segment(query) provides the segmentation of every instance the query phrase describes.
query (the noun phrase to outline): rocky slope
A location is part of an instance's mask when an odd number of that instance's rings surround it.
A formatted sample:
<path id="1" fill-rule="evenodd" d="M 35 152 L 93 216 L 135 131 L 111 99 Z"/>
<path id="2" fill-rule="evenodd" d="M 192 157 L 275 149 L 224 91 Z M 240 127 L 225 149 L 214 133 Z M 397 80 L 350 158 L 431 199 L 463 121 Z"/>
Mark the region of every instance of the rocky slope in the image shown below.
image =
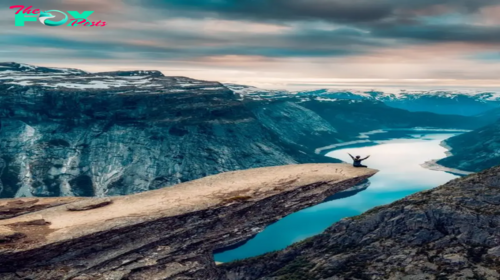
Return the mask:
<path id="1" fill-rule="evenodd" d="M 235 244 L 255 235 L 266 226 L 289 214 L 321 202 L 327 197 L 355 186 L 375 174 L 376 170 L 355 168 L 342 164 L 309 164 L 263 168 L 219 174 L 172 187 L 134 195 L 108 198 L 31 198 L 0 200 L 0 211 L 5 219 L 0 219 L 0 279 L 58 279 L 88 280 L 149 279 L 218 279 L 218 272 L 212 256 L 212 250 Z"/>
<path id="2" fill-rule="evenodd" d="M 240 280 L 259 279 L 339 279 L 486 279 L 491 280 L 500 279 L 500 166 L 487 171 L 452 181 L 435 189 L 416 194 L 386 206 L 376 208 L 360 216 L 345 219 L 335 224 L 320 235 L 309 239 L 281 251 L 255 258 L 219 266 L 220 272 L 219 279 L 236 279 Z"/>
<path id="3" fill-rule="evenodd" d="M 494 166 L 500 165 L 500 121 L 498 121 L 491 125 L 472 131 L 468 133 L 456 136 L 445 141 L 445 144 L 451 149 L 450 156 L 437 162 L 439 164 L 444 166 L 466 171 L 476 172 L 481 171 Z"/>
<path id="4" fill-rule="evenodd" d="M 358 132 L 348 133 L 339 133 L 335 125 L 330 122 L 313 111 L 303 106 L 295 100 L 282 100 L 284 101 L 270 102 L 247 103 L 247 107 L 251 109 L 257 119 L 267 128 L 277 134 L 279 138 L 288 143 L 293 144 L 299 144 L 312 153 L 315 148 L 326 145 L 346 141 L 354 137 L 358 136 Z M 354 109 L 355 106 L 350 106 Z M 360 122 L 364 121 L 359 119 Z"/>

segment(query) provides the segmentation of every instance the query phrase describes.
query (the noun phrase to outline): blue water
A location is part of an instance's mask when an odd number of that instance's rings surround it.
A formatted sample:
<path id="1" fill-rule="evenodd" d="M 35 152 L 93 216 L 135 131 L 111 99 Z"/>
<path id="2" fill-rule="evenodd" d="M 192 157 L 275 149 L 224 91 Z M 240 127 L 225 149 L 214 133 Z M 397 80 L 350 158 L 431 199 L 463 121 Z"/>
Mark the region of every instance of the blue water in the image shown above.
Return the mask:
<path id="1" fill-rule="evenodd" d="M 368 189 L 346 198 L 326 202 L 290 215 L 271 225 L 245 244 L 235 249 L 214 255 L 216 262 L 227 262 L 256 256 L 277 250 L 283 249 L 292 244 L 322 232 L 336 222 L 344 218 L 359 215 L 374 207 L 391 203 L 414 193 L 436 187 L 458 177 L 445 172 L 428 170 L 421 167 L 422 163 L 434 159 L 440 159 L 445 157 L 446 149 L 440 146 L 440 142 L 457 134 L 450 133 L 430 134 L 424 134 L 420 133 L 411 135 L 413 139 L 383 140 L 378 140 L 364 147 L 351 147 L 330 152 L 328 156 L 346 161 L 350 161 L 349 153 L 362 156 L 371 155 L 370 159 L 363 162 L 373 168 L 381 171 L 370 179 L 370 185 Z"/>

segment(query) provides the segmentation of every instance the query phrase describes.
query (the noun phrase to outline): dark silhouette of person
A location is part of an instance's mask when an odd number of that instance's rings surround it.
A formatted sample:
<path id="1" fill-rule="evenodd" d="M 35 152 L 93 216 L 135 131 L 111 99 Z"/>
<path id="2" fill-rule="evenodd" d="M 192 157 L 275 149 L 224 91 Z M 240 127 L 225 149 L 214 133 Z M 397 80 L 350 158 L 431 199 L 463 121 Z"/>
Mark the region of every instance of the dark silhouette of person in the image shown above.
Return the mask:
<path id="1" fill-rule="evenodd" d="M 354 167 L 363 168 L 367 168 L 367 166 L 363 165 L 362 166 L 362 161 L 363 161 L 369 158 L 370 156 L 369 154 L 366 158 L 362 158 L 359 156 L 353 157 L 350 153 L 349 155 L 353 161 L 353 165 Z"/>

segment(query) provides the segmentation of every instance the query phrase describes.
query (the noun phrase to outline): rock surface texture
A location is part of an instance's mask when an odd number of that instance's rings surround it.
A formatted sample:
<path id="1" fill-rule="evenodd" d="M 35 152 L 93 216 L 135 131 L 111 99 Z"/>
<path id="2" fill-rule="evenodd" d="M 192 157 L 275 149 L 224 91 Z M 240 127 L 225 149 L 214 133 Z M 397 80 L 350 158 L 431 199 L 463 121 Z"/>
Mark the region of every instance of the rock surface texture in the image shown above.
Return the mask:
<path id="1" fill-rule="evenodd" d="M 436 279 L 482 279 L 493 280 L 500 279 L 500 166 L 477 174 L 455 180 L 435 189 L 416 194 L 386 206 L 376 208 L 360 216 L 341 220 L 323 233 L 281 251 L 250 259 L 221 265 L 219 279 L 243 280 L 258 279 L 327 279 L 331 280 L 382 279 Z"/>
<path id="2" fill-rule="evenodd" d="M 0 220 L 0 279 L 80 279 L 219 279 L 219 273 L 212 256 L 213 250 L 227 247 L 243 241 L 255 235 L 266 226 L 289 214 L 321 202 L 327 197 L 355 186 L 375 174 L 375 170 L 359 169 L 343 164 L 305 164 L 253 169 L 219 174 L 168 188 L 133 195 L 100 199 L 81 198 L 70 202 L 66 198 L 14 199 L 1 201 L 0 210 L 14 217 Z M 33 213 L 25 213 L 32 206 Z M 76 207 L 80 211 L 69 211 Z M 11 206 L 16 209 L 9 212 Z"/>

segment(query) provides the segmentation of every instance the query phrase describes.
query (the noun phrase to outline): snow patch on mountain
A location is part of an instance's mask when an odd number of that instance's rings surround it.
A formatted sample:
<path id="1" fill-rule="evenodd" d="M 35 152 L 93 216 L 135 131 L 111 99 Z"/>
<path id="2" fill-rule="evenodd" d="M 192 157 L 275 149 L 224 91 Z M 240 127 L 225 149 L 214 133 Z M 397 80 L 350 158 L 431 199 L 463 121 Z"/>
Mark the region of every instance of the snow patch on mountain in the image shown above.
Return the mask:
<path id="1" fill-rule="evenodd" d="M 271 99 L 287 97 L 306 97 L 325 102 L 339 100 L 376 100 L 380 101 L 401 100 L 412 100 L 424 97 L 430 96 L 438 98 L 453 99 L 460 97 L 469 97 L 477 100 L 486 101 L 500 101 L 500 92 L 492 91 L 486 91 L 478 89 L 435 90 L 407 90 L 403 89 L 383 91 L 377 90 L 340 89 L 330 88 L 293 91 L 285 90 L 268 90 L 252 86 L 239 85 L 235 84 L 223 84 L 236 93 L 244 97 L 252 99 Z"/>
<path id="2" fill-rule="evenodd" d="M 0 84 L 11 85 L 8 90 L 18 87 L 35 87 L 80 90 L 84 91 L 95 90 L 111 90 L 124 89 L 126 92 L 146 88 L 150 94 L 169 93 L 179 93 L 187 90 L 192 91 L 206 90 L 207 92 L 216 91 L 230 91 L 221 84 L 217 82 L 200 81 L 184 77 L 165 77 L 161 72 L 154 70 L 120 71 L 111 72 L 91 73 L 76 69 L 64 68 L 53 68 L 41 67 L 11 62 L 13 63 L 0 63 Z"/>

